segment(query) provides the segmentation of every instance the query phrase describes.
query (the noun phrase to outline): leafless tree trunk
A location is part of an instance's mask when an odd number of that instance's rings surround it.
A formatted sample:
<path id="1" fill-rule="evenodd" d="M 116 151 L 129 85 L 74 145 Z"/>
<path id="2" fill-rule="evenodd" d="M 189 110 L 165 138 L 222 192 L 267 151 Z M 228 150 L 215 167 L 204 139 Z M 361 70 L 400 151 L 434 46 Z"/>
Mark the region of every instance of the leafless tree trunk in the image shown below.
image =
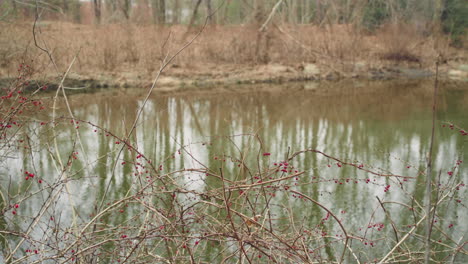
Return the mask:
<path id="1" fill-rule="evenodd" d="M 315 18 L 315 22 L 319 24 L 320 24 L 322 19 L 321 16 L 322 15 L 321 12 L 321 2 L 320 0 L 316 0 L 315 11 L 316 11 Z"/>
<path id="2" fill-rule="evenodd" d="M 69 5 L 67 4 L 70 2 L 66 0 L 62 0 L 63 4 L 62 3 L 64 13 L 68 14 L 69 9 Z"/>
<path id="3" fill-rule="evenodd" d="M 71 16 L 73 22 L 80 23 L 81 21 L 80 5 L 81 5 L 79 0 L 75 0 L 71 1 L 64 0 L 64 2 L 68 2 L 67 5 L 68 5 L 67 7 L 69 16 Z"/>
<path id="4" fill-rule="evenodd" d="M 129 0 L 123 0 L 123 2 L 121 2 L 121 7 L 122 13 L 123 13 L 126 20 L 128 20 L 130 19 L 131 5 L 131 1 Z"/>
<path id="5" fill-rule="evenodd" d="M 433 19 L 436 23 L 440 22 L 440 19 L 442 14 L 444 3 L 446 1 L 442 0 L 435 0 L 434 7 L 434 15 Z"/>
<path id="6" fill-rule="evenodd" d="M 105 1 L 105 3 L 106 11 L 110 13 L 113 13 L 117 10 L 116 1 L 112 1 L 109 0 Z"/>
<path id="7" fill-rule="evenodd" d="M 75 22 L 80 22 L 80 8 L 79 10 L 80 5 L 80 1 L 78 0 L 62 0 L 62 4 L 60 5 L 63 10 L 63 11 L 67 16 L 70 19 Z"/>
<path id="8" fill-rule="evenodd" d="M 206 1 L 207 15 L 210 17 L 208 17 L 210 25 L 211 23 L 212 25 L 215 21 L 214 16 L 212 9 L 212 5 L 211 0 L 204 0 Z"/>
<path id="9" fill-rule="evenodd" d="M 189 23 L 189 28 L 192 27 L 196 19 L 198 12 L 198 10 L 202 0 L 197 0 L 197 1 L 193 10 L 192 16 Z"/>
<path id="10" fill-rule="evenodd" d="M 11 0 L 11 2 L 13 10 L 13 13 L 16 17 L 17 15 L 17 8 L 16 1 L 15 0 Z"/>
<path id="11" fill-rule="evenodd" d="M 264 25 L 268 24 L 265 22 L 267 18 L 266 7 L 267 9 L 265 0 L 256 0 L 254 3 L 254 17 L 255 23 L 258 29 L 257 31 L 257 35 L 255 48 L 255 52 L 256 62 L 266 64 L 269 62 L 269 50 L 270 42 L 271 38 L 269 29 Z M 283 0 L 278 0 L 281 1 Z"/>
<path id="12" fill-rule="evenodd" d="M 102 23 L 101 22 L 101 4 L 102 4 L 101 0 L 93 0 L 94 10 L 96 22 L 98 24 Z"/>
<path id="13" fill-rule="evenodd" d="M 162 24 L 166 23 L 166 4 L 165 0 L 159 0 L 159 11 L 160 23 Z"/>
<path id="14" fill-rule="evenodd" d="M 165 0 L 153 0 L 152 2 L 152 6 L 154 23 L 161 24 L 167 23 L 166 22 L 166 4 Z"/>
<path id="15" fill-rule="evenodd" d="M 180 22 L 180 10 L 181 12 L 180 0 L 175 0 L 174 3 L 173 17 L 172 22 L 174 24 L 179 24 Z"/>
<path id="16" fill-rule="evenodd" d="M 219 16 L 217 16 L 219 20 L 219 21 L 216 22 L 220 24 L 224 24 L 228 23 L 228 14 L 229 6 L 231 2 L 230 1 L 226 1 L 228 2 L 225 2 L 224 6 L 219 12 Z M 239 17 L 242 17 L 242 8 L 243 7 L 239 8 Z M 241 4 L 242 6 L 242 3 Z"/>

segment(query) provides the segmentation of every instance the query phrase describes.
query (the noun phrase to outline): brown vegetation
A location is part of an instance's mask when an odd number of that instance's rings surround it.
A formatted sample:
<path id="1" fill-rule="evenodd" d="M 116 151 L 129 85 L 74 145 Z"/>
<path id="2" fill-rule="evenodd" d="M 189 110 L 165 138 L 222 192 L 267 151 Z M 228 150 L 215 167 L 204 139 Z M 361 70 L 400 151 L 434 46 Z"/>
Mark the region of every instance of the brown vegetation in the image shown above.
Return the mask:
<path id="1" fill-rule="evenodd" d="M 425 36 L 409 25 L 389 25 L 373 34 L 367 34 L 350 25 L 340 25 L 324 26 L 284 24 L 272 27 L 265 32 L 259 32 L 255 25 L 212 26 L 207 28 L 196 42 L 177 58 L 172 67 L 166 74 L 183 79 L 201 79 L 205 78 L 220 79 L 232 76 L 241 80 L 254 78 L 252 68 L 259 69 L 260 65 L 267 64 L 288 66 L 272 71 L 262 68 L 269 76 L 304 77 L 303 66 L 312 63 L 318 65 L 322 77 L 332 74 L 347 77 L 397 63 L 406 67 L 431 67 L 440 52 L 448 59 L 461 58 L 464 62 L 463 52 L 449 46 L 447 37 L 431 35 Z M 197 30 L 188 30 L 186 26 L 177 25 L 173 26 L 121 24 L 114 24 L 97 26 L 55 22 L 44 22 L 37 25 L 36 36 L 38 44 L 52 50 L 54 58 L 60 69 L 64 69 L 70 62 L 74 56 L 78 54 L 78 60 L 72 71 L 79 76 L 97 78 L 109 77 L 115 82 L 121 80 L 145 81 L 151 79 L 153 73 L 157 71 L 166 54 L 172 54 L 190 38 Z M 57 73 L 51 67 L 47 67 L 48 59 L 39 49 L 35 48 L 32 30 L 32 23 L 12 24 L 2 23 L 0 37 L 1 76 L 12 76 L 20 63 L 35 60 L 34 65 L 43 65 L 47 74 L 53 76 Z"/>
<path id="2" fill-rule="evenodd" d="M 328 1 L 264 0 L 249 1 L 187 0 L 166 1 L 162 0 L 121 0 L 113 1 L 95 0 L 87 1 L 25 1 L 17 5 L 15 1 L 3 3 L 6 12 L 1 12 L 0 53 L 0 76 L 12 76 L 18 64 L 32 59 L 48 65 L 48 59 L 34 46 L 32 27 L 37 14 L 38 21 L 35 33 L 39 45 L 52 51 L 61 72 L 79 52 L 78 60 L 72 71 L 77 79 L 91 78 L 111 85 L 124 83 L 136 85 L 149 82 L 167 54 L 172 54 L 194 36 L 206 21 L 208 26 L 192 46 L 178 56 L 172 68 L 164 73 L 178 79 L 177 84 L 191 80 L 198 83 L 209 81 L 231 83 L 280 80 L 337 79 L 343 77 L 388 77 L 389 72 L 405 72 L 409 68 L 416 68 L 426 76 L 438 57 L 443 56 L 443 62 L 462 64 L 468 60 L 462 47 L 467 35 L 463 33 L 467 22 L 463 15 L 465 9 L 459 0 L 418 2 L 407 4 L 395 0 L 355 1 L 332 0 Z M 56 76 L 56 68 L 44 71 L 50 76 Z M 442 73 L 459 65 L 450 65 L 442 69 Z"/>

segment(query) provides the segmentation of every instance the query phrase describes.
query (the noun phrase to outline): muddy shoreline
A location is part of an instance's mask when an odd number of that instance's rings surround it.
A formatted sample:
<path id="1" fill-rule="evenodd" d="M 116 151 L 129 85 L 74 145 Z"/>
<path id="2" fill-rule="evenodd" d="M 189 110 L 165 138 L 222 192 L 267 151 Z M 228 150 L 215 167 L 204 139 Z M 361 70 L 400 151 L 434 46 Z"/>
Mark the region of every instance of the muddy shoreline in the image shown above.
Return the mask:
<path id="1" fill-rule="evenodd" d="M 165 92 L 210 88 L 218 86 L 230 86 L 252 84 L 279 84 L 299 82 L 310 82 L 356 80 L 368 81 L 377 80 L 421 80 L 435 77 L 435 72 L 427 69 L 399 66 L 390 66 L 375 68 L 358 69 L 353 71 L 322 70 L 319 66 L 312 64 L 289 66 L 277 64 L 249 66 L 242 65 L 234 66 L 219 66 L 203 67 L 199 69 L 183 69 L 175 65 L 162 72 L 156 84 L 156 89 Z M 63 84 L 71 93 L 87 91 L 91 89 L 140 87 L 145 88 L 150 87 L 157 73 L 140 74 L 135 72 L 103 72 L 98 74 L 94 73 L 82 74 L 70 73 Z M 443 65 L 439 68 L 439 79 L 444 80 L 452 80 L 462 82 L 468 82 L 468 65 L 463 64 L 455 67 Z M 38 84 L 45 85 L 51 90 L 56 89 L 61 81 L 59 78 L 50 76 L 40 76 L 29 81 L 26 90 L 33 90 L 38 88 Z M 13 84 L 16 78 L 8 77 L 0 77 L 0 88 L 6 89 Z"/>

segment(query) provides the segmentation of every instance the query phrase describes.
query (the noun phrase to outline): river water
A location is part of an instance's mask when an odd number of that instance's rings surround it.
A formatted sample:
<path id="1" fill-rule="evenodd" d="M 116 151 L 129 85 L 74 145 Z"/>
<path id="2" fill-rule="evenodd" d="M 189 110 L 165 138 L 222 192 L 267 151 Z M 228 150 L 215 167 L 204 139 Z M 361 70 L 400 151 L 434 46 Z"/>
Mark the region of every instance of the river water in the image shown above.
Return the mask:
<path id="1" fill-rule="evenodd" d="M 287 233 L 300 232 L 309 234 L 309 253 L 316 261 L 339 260 L 344 233 L 330 215 L 315 203 L 287 190 L 300 192 L 329 209 L 344 225 L 349 235 L 355 237 L 351 243 L 352 253 L 347 254 L 348 261 L 381 259 L 396 242 L 392 222 L 399 231 L 399 239 L 421 219 L 425 193 L 425 167 L 431 138 L 433 81 L 367 82 L 349 82 L 343 83 L 313 84 L 259 85 L 161 93 L 156 89 L 146 104 L 130 140 L 135 148 L 163 174 L 184 170 L 175 180 L 180 188 L 194 193 L 177 193 L 181 206 L 188 206 L 197 199 L 196 193 L 208 193 L 221 187 L 219 178 L 207 176 L 206 170 L 233 182 L 254 183 L 300 174 L 284 181 L 270 184 L 269 199 L 262 200 L 250 189 L 235 190 L 237 195 L 250 191 L 254 197 L 245 203 L 237 203 L 237 210 L 248 216 L 261 215 L 272 227 Z M 68 95 L 68 100 L 77 122 L 71 123 L 66 105 L 60 104 L 57 116 L 63 118 L 53 134 L 50 127 L 50 117 L 41 117 L 30 129 L 37 141 L 33 152 L 19 151 L 4 161 L 0 177 L 3 194 L 10 193 L 10 204 L 19 203 L 16 216 L 9 209 L 2 218 L 4 229 L 27 231 L 41 207 L 53 191 L 43 190 L 20 177 L 26 171 L 33 172 L 46 184 L 52 184 L 60 177 L 65 177 L 58 166 L 57 150 L 63 164 L 72 161 L 66 176 L 69 183 L 40 218 L 40 223 L 31 228 L 31 234 L 37 242 L 44 238 L 50 219 L 60 220 L 63 227 L 83 224 L 93 218 L 98 207 L 125 198 L 139 183 L 135 176 L 145 174 L 140 155 L 128 150 L 122 141 L 131 129 L 137 111 L 143 102 L 145 89 L 106 89 L 92 93 Z M 460 84 L 446 83 L 440 86 L 436 116 L 433 167 L 436 183 L 433 200 L 444 197 L 438 206 L 435 220 L 437 228 L 432 237 L 437 243 L 438 260 L 451 260 L 451 255 L 442 251 L 466 241 L 467 226 L 466 188 L 463 184 L 468 182 L 468 171 L 464 159 L 468 155 L 467 136 L 462 135 L 461 128 L 468 129 L 468 90 Z M 106 222 L 117 228 L 128 221 L 139 222 L 138 205 L 131 204 L 117 216 L 105 218 Z M 233 251 L 218 243 L 203 247 L 201 259 L 217 262 Z M 54 251 L 46 246 L 27 242 L 22 245 L 22 255 L 29 248 L 40 248 L 45 256 Z M 422 251 L 421 237 L 412 236 L 408 239 L 413 251 Z M 221 219 L 225 214 L 213 210 L 212 215 Z M 12 248 L 20 240 L 11 238 L 8 242 Z M 190 232 L 197 235 L 203 231 L 194 226 Z M 455 261 L 467 260 L 466 255 L 458 254 Z M 424 235 L 423 224 L 415 232 Z"/>

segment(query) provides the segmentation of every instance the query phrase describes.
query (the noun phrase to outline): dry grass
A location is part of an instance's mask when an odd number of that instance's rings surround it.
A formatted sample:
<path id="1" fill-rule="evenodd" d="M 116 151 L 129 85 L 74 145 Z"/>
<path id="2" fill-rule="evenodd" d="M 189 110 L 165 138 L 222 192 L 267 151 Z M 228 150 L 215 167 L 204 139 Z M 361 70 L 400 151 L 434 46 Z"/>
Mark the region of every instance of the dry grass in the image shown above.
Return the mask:
<path id="1" fill-rule="evenodd" d="M 348 72 L 356 62 L 364 62 L 368 65 L 379 65 L 399 63 L 409 63 L 415 66 L 432 65 L 437 53 L 441 52 L 447 56 L 459 56 L 462 52 L 449 47 L 447 38 L 423 35 L 416 28 L 409 25 L 387 25 L 372 35 L 363 33 L 351 25 L 338 25 L 321 27 L 310 25 L 293 25 L 283 24 L 269 29 L 266 33 L 259 33 L 256 27 L 250 25 L 228 26 L 215 26 L 206 29 L 203 35 L 187 50 L 178 57 L 175 63 L 183 68 L 202 67 L 206 64 L 249 64 L 278 63 L 288 65 L 296 65 L 306 63 L 315 63 Z M 75 71 L 80 74 L 92 72 L 137 72 L 142 75 L 149 74 L 158 69 L 160 62 L 167 52 L 172 53 L 195 33 L 187 33 L 186 26 L 163 26 L 119 24 L 96 26 L 54 22 L 41 25 L 37 35 L 40 46 L 46 46 L 51 50 L 60 69 L 64 68 L 79 51 L 79 59 Z M 34 48 L 31 23 L 9 24 L 3 23 L 0 37 L 1 75 L 12 75 L 19 63 L 28 59 L 35 59 L 45 63 L 47 59 L 39 50 Z"/>

